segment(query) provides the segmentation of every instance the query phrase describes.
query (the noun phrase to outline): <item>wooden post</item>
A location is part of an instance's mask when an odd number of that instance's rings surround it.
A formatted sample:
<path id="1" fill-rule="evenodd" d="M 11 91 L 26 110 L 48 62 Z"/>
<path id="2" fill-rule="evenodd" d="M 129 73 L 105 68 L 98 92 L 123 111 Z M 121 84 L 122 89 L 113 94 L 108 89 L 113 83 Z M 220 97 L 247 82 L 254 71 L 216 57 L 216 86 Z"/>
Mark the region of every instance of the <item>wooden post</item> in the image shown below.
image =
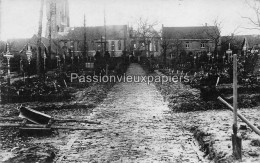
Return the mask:
<path id="1" fill-rule="evenodd" d="M 40 12 L 39 23 L 37 41 L 37 48 L 38 48 L 36 61 L 37 63 L 37 74 L 39 78 L 41 74 L 41 38 L 42 30 L 42 26 L 43 12 L 44 0 L 41 0 Z"/>
<path id="2" fill-rule="evenodd" d="M 233 116 L 234 119 L 233 124 L 233 128 L 232 141 L 233 151 L 233 155 L 235 159 L 241 159 L 242 157 L 241 149 L 242 145 L 241 146 L 242 141 L 241 136 L 240 138 L 237 134 L 237 54 L 234 54 L 233 59 L 233 109 L 234 107 Z"/>
<path id="3" fill-rule="evenodd" d="M 233 126 L 233 132 L 236 136 L 237 132 L 237 62 L 236 58 L 237 60 L 237 56 L 238 55 L 234 54 L 233 67 L 233 104 L 234 112 L 233 117 L 234 115 L 233 119 L 234 117 L 233 121 L 234 119 Z"/>

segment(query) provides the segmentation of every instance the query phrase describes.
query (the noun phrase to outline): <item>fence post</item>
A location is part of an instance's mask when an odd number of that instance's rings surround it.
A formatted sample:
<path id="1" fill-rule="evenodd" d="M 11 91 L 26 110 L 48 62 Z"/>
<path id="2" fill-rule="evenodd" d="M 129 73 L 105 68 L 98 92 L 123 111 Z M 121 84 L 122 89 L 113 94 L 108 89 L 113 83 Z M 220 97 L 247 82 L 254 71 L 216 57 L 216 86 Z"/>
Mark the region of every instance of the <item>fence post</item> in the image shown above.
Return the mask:
<path id="1" fill-rule="evenodd" d="M 242 141 L 241 137 L 237 135 L 237 54 L 234 54 L 233 57 L 233 106 L 234 110 L 233 113 L 234 117 L 233 126 L 232 143 L 233 151 L 233 155 L 235 159 L 242 159 L 242 155 L 241 151 L 242 145 Z"/>

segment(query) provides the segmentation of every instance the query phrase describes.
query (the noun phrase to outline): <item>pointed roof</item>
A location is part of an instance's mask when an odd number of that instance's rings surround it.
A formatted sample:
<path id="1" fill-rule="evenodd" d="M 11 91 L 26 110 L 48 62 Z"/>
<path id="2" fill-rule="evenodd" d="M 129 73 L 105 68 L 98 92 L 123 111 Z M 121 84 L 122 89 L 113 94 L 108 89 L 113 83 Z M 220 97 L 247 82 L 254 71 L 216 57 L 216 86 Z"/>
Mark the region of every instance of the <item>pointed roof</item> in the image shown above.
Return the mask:
<path id="1" fill-rule="evenodd" d="M 246 37 L 245 37 L 242 44 L 242 50 L 247 50 L 249 47 L 249 45 Z"/>
<path id="2" fill-rule="evenodd" d="M 33 35 L 33 37 L 31 38 L 15 39 L 10 39 L 8 40 L 11 52 L 22 52 L 27 49 L 26 48 L 28 44 L 33 47 L 35 48 L 37 46 L 37 42 L 38 38 L 37 35 Z M 56 40 L 52 40 L 51 43 L 51 47 L 52 53 L 56 53 L 57 50 L 59 52 L 57 53 L 62 53 L 62 52 L 61 48 L 60 50 L 58 44 L 54 41 Z M 47 50 L 50 44 L 49 41 L 50 40 L 42 36 L 41 40 L 42 44 L 41 45 L 42 49 L 47 48 Z"/>
<path id="3" fill-rule="evenodd" d="M 57 44 L 56 40 L 52 39 L 51 42 L 51 47 L 52 53 L 56 53 L 57 50 L 59 53 L 62 53 L 61 49 L 59 47 L 58 42 Z M 42 45 L 41 43 L 42 48 L 47 48 L 48 51 L 48 48 L 50 45 L 49 39 L 44 37 L 43 38 L 42 36 L 41 41 Z M 38 38 L 35 34 L 29 41 L 29 43 L 35 46 L 37 45 L 37 42 Z"/>
<path id="4" fill-rule="evenodd" d="M 28 38 L 24 38 L 20 39 L 8 39 L 7 42 L 9 43 L 9 47 L 11 52 L 19 52 L 28 44 L 30 39 Z"/>

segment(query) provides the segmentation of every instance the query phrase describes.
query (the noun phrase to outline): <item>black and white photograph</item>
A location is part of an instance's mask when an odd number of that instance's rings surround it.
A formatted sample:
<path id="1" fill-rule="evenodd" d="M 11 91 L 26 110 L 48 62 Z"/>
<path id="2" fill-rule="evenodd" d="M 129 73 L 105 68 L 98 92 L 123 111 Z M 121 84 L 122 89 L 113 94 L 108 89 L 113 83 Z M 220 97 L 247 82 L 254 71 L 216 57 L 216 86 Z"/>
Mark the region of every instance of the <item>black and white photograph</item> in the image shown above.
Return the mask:
<path id="1" fill-rule="evenodd" d="M 206 163 L 260 163 L 260 0 L 0 0 L 0 163 L 7 163 Z"/>

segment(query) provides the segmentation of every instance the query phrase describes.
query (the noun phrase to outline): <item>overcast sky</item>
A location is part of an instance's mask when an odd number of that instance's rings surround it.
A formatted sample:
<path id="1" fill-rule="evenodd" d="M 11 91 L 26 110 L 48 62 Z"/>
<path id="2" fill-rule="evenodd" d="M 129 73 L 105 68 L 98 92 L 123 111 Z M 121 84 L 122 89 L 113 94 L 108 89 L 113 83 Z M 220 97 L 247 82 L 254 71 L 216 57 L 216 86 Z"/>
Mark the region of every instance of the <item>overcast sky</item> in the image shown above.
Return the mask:
<path id="1" fill-rule="evenodd" d="M 152 21 L 157 21 L 160 28 L 163 23 L 166 26 L 199 26 L 207 24 L 212 26 L 214 20 L 217 19 L 221 22 L 222 28 L 221 35 L 228 35 L 238 28 L 236 32 L 238 34 L 258 34 L 259 31 L 245 29 L 244 27 L 252 27 L 248 20 L 241 17 L 244 16 L 255 18 L 254 12 L 250 9 L 245 0 L 69 0 L 70 24 L 72 26 L 83 26 L 83 22 L 84 12 L 86 15 L 86 22 L 87 26 L 98 26 L 104 24 L 104 7 L 105 9 L 107 25 L 119 25 L 126 24 L 133 25 L 138 18 L 142 17 L 147 18 Z M 25 38 L 32 37 L 32 35 L 37 33 L 38 28 L 38 24 L 40 4 L 40 0 L 2 0 L 2 39 L 13 38 Z M 45 36 L 46 21 L 46 10 L 44 5 L 43 32 L 43 36 Z"/>

